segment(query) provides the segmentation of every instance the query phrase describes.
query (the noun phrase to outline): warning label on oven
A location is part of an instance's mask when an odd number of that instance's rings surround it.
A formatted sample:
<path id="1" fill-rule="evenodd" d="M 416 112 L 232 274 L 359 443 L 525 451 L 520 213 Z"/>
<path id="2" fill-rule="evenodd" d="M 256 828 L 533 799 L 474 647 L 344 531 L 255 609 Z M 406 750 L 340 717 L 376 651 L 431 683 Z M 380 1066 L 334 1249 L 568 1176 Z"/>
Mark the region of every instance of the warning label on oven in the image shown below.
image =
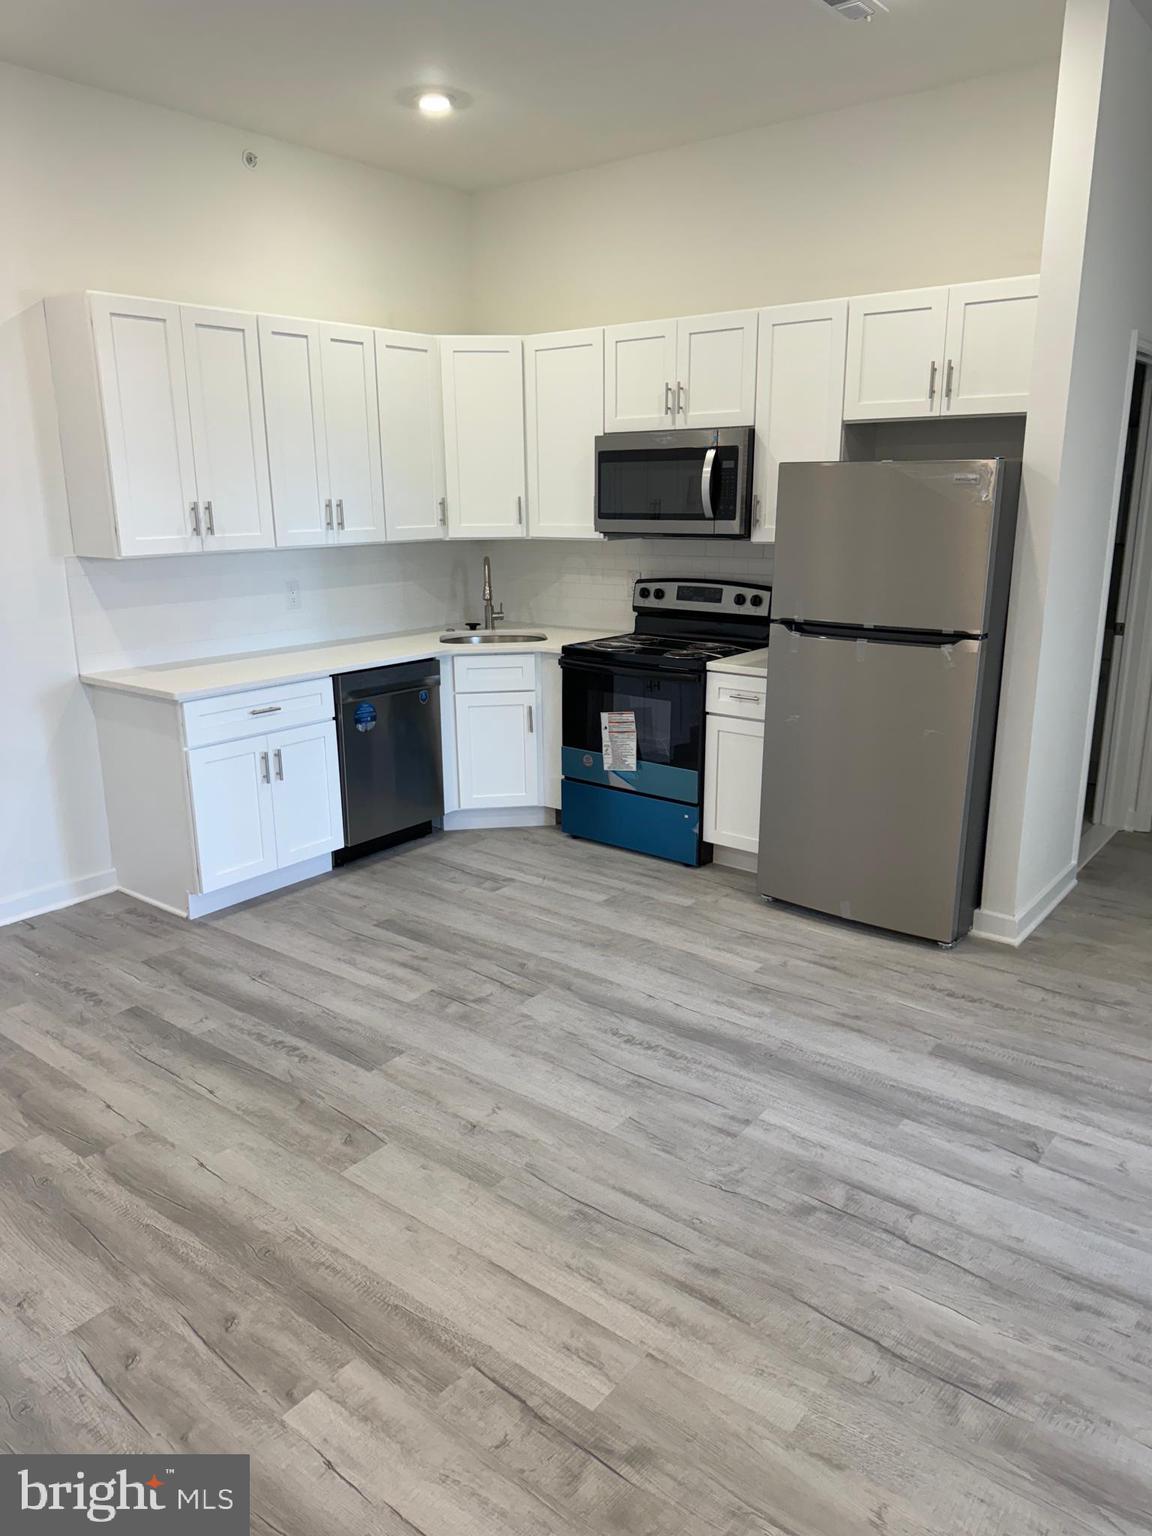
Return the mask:
<path id="1" fill-rule="evenodd" d="M 604 770 L 622 772 L 635 772 L 637 767 L 637 741 L 636 718 L 634 710 L 600 713 Z"/>

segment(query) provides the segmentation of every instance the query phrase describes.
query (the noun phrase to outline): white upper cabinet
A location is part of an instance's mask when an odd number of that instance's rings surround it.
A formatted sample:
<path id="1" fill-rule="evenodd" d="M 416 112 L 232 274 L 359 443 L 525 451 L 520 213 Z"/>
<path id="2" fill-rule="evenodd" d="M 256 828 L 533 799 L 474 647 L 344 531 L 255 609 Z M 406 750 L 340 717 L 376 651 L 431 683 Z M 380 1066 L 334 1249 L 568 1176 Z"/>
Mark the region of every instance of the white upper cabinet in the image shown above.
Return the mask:
<path id="1" fill-rule="evenodd" d="M 760 311 L 755 413 L 756 435 L 754 458 L 755 494 L 752 540 L 767 543 L 774 540 L 779 466 L 786 462 L 814 462 L 839 459 L 841 453 L 842 415 L 848 323 L 848 301 L 782 307 Z"/>
<path id="2" fill-rule="evenodd" d="M 606 431 L 646 431 L 673 427 L 676 423 L 675 383 L 676 379 L 677 321 L 671 320 L 608 327 L 604 333 L 605 385 L 604 415 Z"/>
<path id="3" fill-rule="evenodd" d="M 754 417 L 757 339 L 757 311 L 742 312 L 682 318 L 677 323 L 677 366 L 675 388 L 676 424 L 683 427 L 717 427 L 750 425 Z"/>
<path id="4" fill-rule="evenodd" d="M 447 519 L 450 538 L 522 537 L 524 533 L 525 453 L 523 345 L 520 337 L 461 336 L 440 338 L 447 491 Z"/>
<path id="5" fill-rule="evenodd" d="M 180 309 L 200 522 L 205 550 L 234 550 L 270 547 L 274 538 L 258 336 L 255 316 L 182 305 Z"/>
<path id="6" fill-rule="evenodd" d="M 330 525 L 337 543 L 363 543 L 384 540 L 385 530 L 374 335 L 370 328 L 327 324 L 320 327 L 320 350 L 324 416 L 329 482 L 327 498 L 333 504 Z"/>
<path id="7" fill-rule="evenodd" d="M 604 429 L 604 332 L 598 329 L 530 336 L 525 341 L 528 525 L 532 537 L 594 538 L 595 468 L 594 440 Z"/>
<path id="8" fill-rule="evenodd" d="M 944 379 L 943 412 L 952 415 L 976 415 L 1026 412 L 1028 408 L 1039 296 L 1038 279 L 1031 277 L 952 287 L 950 294 Z"/>
<path id="9" fill-rule="evenodd" d="M 435 337 L 377 329 L 375 341 L 386 528 L 389 541 L 431 540 L 443 537 L 446 530 L 444 444 L 438 342 Z"/>
<path id="10" fill-rule="evenodd" d="M 843 418 L 850 421 L 918 418 L 939 415 L 944 383 L 943 372 L 948 313 L 949 289 L 938 288 L 851 299 Z"/>
<path id="11" fill-rule="evenodd" d="M 327 544 L 335 523 L 330 493 L 324 413 L 320 329 L 315 323 L 260 315 L 259 329 L 276 543 L 283 546 Z"/>

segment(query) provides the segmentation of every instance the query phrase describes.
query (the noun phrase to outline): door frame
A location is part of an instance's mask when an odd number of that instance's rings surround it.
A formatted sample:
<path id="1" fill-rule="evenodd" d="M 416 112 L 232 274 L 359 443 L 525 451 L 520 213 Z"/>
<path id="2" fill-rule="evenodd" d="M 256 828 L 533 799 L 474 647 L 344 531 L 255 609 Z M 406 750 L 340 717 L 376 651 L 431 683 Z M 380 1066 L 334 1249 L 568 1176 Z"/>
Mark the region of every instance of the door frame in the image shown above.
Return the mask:
<path id="1" fill-rule="evenodd" d="M 1121 514 L 1125 463 L 1137 368 L 1142 363 L 1148 371 L 1135 473 L 1131 492 L 1132 516 L 1126 547 L 1130 552 L 1122 602 L 1125 632 L 1121 654 L 1108 682 L 1110 693 L 1099 784 L 1081 836 L 1079 862 L 1082 868 L 1121 830 L 1147 829 L 1144 824 L 1152 817 L 1152 340 L 1134 331 L 1129 354 L 1113 511 L 1109 532 L 1112 554 L 1107 562 L 1102 592 L 1096 663 L 1097 671 L 1090 722 L 1095 719 L 1113 570 L 1117 521 Z M 1086 801 L 1093 743 L 1091 728 L 1086 742 L 1080 798 Z M 1144 713 L 1143 729 L 1123 730 L 1124 718 L 1139 709 Z"/>

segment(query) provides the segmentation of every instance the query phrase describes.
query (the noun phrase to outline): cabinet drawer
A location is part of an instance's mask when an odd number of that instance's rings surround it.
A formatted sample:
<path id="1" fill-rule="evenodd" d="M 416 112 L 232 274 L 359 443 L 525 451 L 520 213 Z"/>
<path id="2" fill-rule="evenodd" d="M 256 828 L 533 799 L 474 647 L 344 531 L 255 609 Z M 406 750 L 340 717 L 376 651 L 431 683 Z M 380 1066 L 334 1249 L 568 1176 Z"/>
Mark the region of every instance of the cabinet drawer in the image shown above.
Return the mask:
<path id="1" fill-rule="evenodd" d="M 274 730 L 331 719 L 334 715 L 332 683 L 328 676 L 304 682 L 255 689 L 190 701 L 183 706 L 185 743 L 189 748 L 265 734 Z"/>
<path id="2" fill-rule="evenodd" d="M 746 679 L 723 673 L 709 673 L 707 683 L 707 713 L 758 721 L 764 721 L 765 707 L 766 678 L 754 674 Z"/>
<path id="3" fill-rule="evenodd" d="M 454 686 L 457 693 L 513 692 L 536 689 L 536 658 L 534 654 L 486 654 L 454 657 Z"/>

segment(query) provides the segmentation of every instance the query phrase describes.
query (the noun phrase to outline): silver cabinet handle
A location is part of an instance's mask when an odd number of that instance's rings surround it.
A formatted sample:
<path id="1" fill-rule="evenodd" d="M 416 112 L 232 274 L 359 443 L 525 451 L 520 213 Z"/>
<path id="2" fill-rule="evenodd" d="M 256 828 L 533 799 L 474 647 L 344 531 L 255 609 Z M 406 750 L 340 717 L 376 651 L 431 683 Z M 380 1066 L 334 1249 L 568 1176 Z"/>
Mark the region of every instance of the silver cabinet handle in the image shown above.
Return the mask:
<path id="1" fill-rule="evenodd" d="M 269 760 L 269 753 L 263 750 L 260 754 L 262 781 L 265 783 L 271 783 Z"/>
<path id="2" fill-rule="evenodd" d="M 518 526 L 523 524 L 523 505 L 522 496 L 518 495 L 516 499 L 517 515 Z"/>
<path id="3" fill-rule="evenodd" d="M 953 396 L 954 376 L 954 360 L 950 358 L 947 364 L 945 391 L 945 401 L 950 404 Z"/>
<path id="4" fill-rule="evenodd" d="M 533 705 L 529 704 L 527 707 L 527 729 L 529 734 L 534 733 L 534 714 Z"/>
<path id="5" fill-rule="evenodd" d="M 938 371 L 938 363 L 934 359 L 931 364 L 930 373 L 930 382 L 928 396 L 929 403 L 935 400 Z"/>
<path id="6" fill-rule="evenodd" d="M 204 513 L 206 525 L 206 531 L 209 536 L 215 536 L 215 528 L 214 521 L 213 504 L 211 500 L 204 501 Z"/>
<path id="7" fill-rule="evenodd" d="M 274 750 L 273 755 L 275 765 L 276 777 L 278 780 L 283 781 L 285 776 L 284 770 L 282 750 L 278 748 Z"/>
<path id="8" fill-rule="evenodd" d="M 446 526 L 446 497 L 441 497 L 438 502 L 439 523 L 441 527 Z"/>
<path id="9" fill-rule="evenodd" d="M 344 531 L 345 527 L 344 505 L 342 499 L 337 499 L 335 504 L 336 508 L 336 512 L 337 526 L 339 530 Z"/>
<path id="10" fill-rule="evenodd" d="M 283 706 L 277 705 L 268 705 L 270 706 L 255 707 L 249 710 L 250 716 L 258 716 L 281 712 Z"/>
<path id="11" fill-rule="evenodd" d="M 333 504 L 331 499 L 326 499 L 324 504 L 325 510 L 325 525 L 328 530 L 332 530 L 333 526 Z"/>
<path id="12" fill-rule="evenodd" d="M 665 387 L 665 414 L 674 414 L 674 410 L 672 398 L 672 387 L 670 382 L 666 382 Z"/>
<path id="13" fill-rule="evenodd" d="M 677 393 L 677 408 L 679 413 L 686 416 L 685 388 L 682 382 L 677 381 L 676 389 Z"/>
<path id="14" fill-rule="evenodd" d="M 717 447 L 711 447 L 706 452 L 703 465 L 701 479 L 701 501 L 703 514 L 706 519 L 713 520 L 715 515 L 712 500 L 712 472 L 717 451 Z"/>
<path id="15" fill-rule="evenodd" d="M 192 501 L 189 508 L 193 533 L 197 536 L 201 536 L 202 531 L 201 526 L 199 505 L 198 501 Z"/>

